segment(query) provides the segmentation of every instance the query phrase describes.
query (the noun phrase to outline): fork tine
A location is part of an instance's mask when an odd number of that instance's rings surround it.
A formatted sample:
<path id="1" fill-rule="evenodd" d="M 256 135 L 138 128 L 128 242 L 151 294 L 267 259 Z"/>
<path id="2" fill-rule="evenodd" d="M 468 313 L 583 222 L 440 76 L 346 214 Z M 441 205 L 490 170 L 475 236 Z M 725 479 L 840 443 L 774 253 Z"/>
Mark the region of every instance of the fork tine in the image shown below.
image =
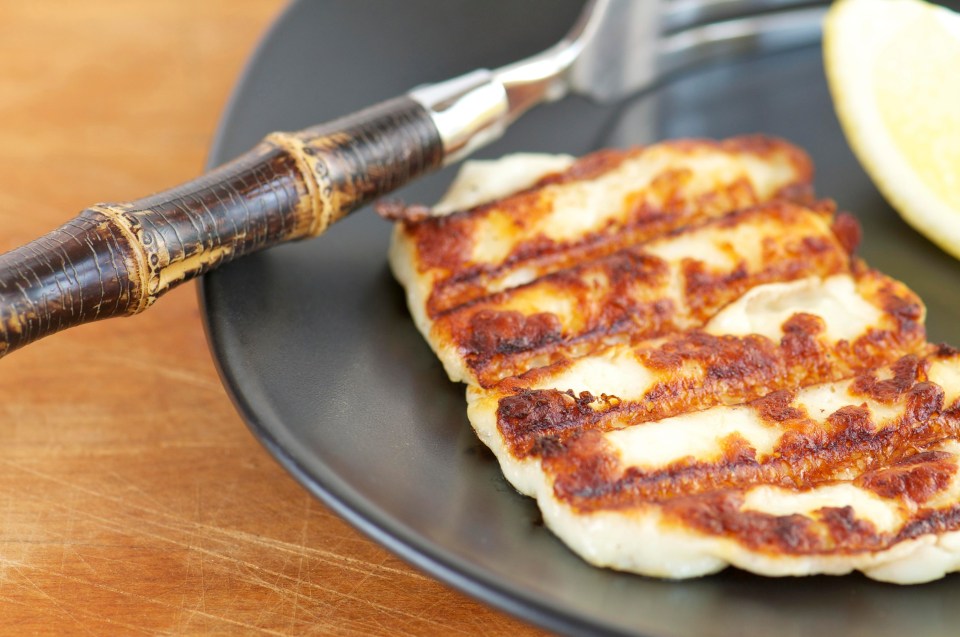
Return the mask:
<path id="1" fill-rule="evenodd" d="M 725 56 L 747 53 L 779 50 L 816 42 L 820 38 L 822 21 L 827 6 L 812 6 L 808 3 L 798 8 L 703 24 L 687 28 L 662 37 L 658 43 L 657 60 L 658 78 L 679 70 Z M 728 4 L 757 4 L 756 0 L 734 0 Z M 775 4 L 778 0 L 768 0 L 765 4 Z"/>
<path id="2" fill-rule="evenodd" d="M 712 23 L 754 16 L 767 13 L 829 4 L 829 0 L 668 0 L 661 5 L 661 33 L 669 34 Z"/>

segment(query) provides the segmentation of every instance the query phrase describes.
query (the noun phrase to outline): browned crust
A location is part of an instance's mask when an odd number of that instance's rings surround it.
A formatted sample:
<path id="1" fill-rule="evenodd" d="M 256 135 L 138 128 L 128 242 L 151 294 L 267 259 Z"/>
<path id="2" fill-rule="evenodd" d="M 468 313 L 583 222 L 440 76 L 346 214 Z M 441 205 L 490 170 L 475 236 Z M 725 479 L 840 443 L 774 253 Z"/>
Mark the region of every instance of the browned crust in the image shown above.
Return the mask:
<path id="1" fill-rule="evenodd" d="M 546 175 L 537 181 L 529 190 L 538 190 L 550 185 L 555 185 L 577 181 L 593 179 L 619 166 L 626 160 L 643 152 L 643 147 L 636 147 L 628 150 L 616 149 L 603 149 L 590 153 L 579 158 L 571 165 L 567 169 Z M 479 208 L 496 206 L 498 204 L 487 204 Z"/>
<path id="2" fill-rule="evenodd" d="M 960 529 L 960 505 L 935 510 L 922 506 L 947 487 L 958 470 L 954 454 L 930 449 L 936 444 L 955 439 L 960 431 L 960 410 L 956 404 L 946 407 L 942 388 L 926 379 L 926 369 L 937 353 L 925 358 L 908 355 L 893 365 L 893 378 L 885 385 L 870 371 L 854 379 L 853 387 L 866 388 L 880 401 L 903 406 L 903 415 L 879 427 L 866 408 L 853 404 L 841 408 L 819 421 L 792 404 L 793 391 L 777 391 L 749 404 L 761 418 L 786 430 L 770 455 L 760 459 L 741 437 L 732 435 L 723 442 L 721 457 L 711 462 L 687 458 L 651 470 L 622 466 L 617 452 L 595 431 L 587 431 L 562 443 L 553 440 L 540 444 L 544 470 L 552 480 L 555 497 L 582 513 L 660 506 L 667 522 L 707 534 L 731 539 L 752 550 L 781 554 L 852 553 L 883 550 L 905 539 Z M 844 480 L 853 472 L 853 484 L 887 499 L 901 502 L 908 515 L 905 524 L 894 533 L 878 533 L 871 523 L 856 519 L 852 507 L 824 507 L 813 514 L 780 516 L 741 509 L 744 490 L 761 484 L 798 492 Z"/>
<path id="3" fill-rule="evenodd" d="M 798 514 L 782 516 L 740 509 L 744 498 L 739 490 L 713 492 L 672 500 L 661 505 L 666 522 L 709 535 L 728 538 L 753 551 L 776 555 L 853 555 L 885 551 L 902 542 L 933 534 L 937 535 L 960 530 L 960 505 L 932 508 L 922 507 L 907 515 L 905 523 L 894 532 L 879 532 L 870 521 L 857 518 L 853 507 L 821 507 L 810 517 Z M 925 476 L 937 476 L 926 480 L 937 484 L 946 483 L 957 470 L 956 464 L 930 452 L 920 452 L 917 459 L 908 458 L 915 472 L 922 471 Z"/>
<path id="4" fill-rule="evenodd" d="M 788 423 L 788 430 L 769 457 L 759 461 L 751 448 L 728 440 L 721 458 L 713 462 L 685 459 L 651 470 L 620 466 L 618 453 L 607 446 L 598 432 L 586 432 L 562 444 L 542 444 L 544 470 L 553 478 L 555 496 L 581 512 L 630 508 L 724 490 L 745 488 L 763 484 L 794 490 L 803 490 L 839 479 L 851 471 L 863 472 L 863 487 L 882 491 L 885 497 L 922 502 L 933 496 L 933 487 L 943 488 L 947 482 L 939 479 L 924 486 L 910 482 L 928 479 L 920 475 L 906 476 L 903 468 L 894 468 L 901 476 L 896 481 L 884 465 L 897 463 L 903 454 L 957 435 L 960 424 L 955 413 L 940 414 L 928 420 L 918 417 L 929 410 L 912 409 L 895 423 L 878 431 L 866 410 L 850 405 L 829 415 L 825 428 L 806 415 Z M 916 401 L 927 400 L 935 406 L 936 396 L 925 395 L 923 388 L 917 392 Z M 953 471 L 941 462 L 936 471 Z"/>
<path id="5" fill-rule="evenodd" d="M 499 199 L 470 209 L 437 216 L 422 214 L 422 206 L 413 206 L 410 212 L 402 212 L 396 204 L 378 206 L 381 215 L 389 219 L 400 220 L 403 224 L 403 232 L 414 238 L 419 259 L 418 266 L 422 271 L 433 267 L 456 273 L 456 279 L 462 279 L 481 270 L 464 270 L 471 247 L 474 228 L 484 219 L 494 215 L 508 217 L 516 227 L 520 228 L 550 211 L 551 199 L 543 190 L 549 186 L 594 178 L 617 167 L 626 159 L 641 153 L 641 148 L 629 151 L 606 149 L 579 158 L 566 170 L 545 176 L 531 187 Z M 520 244 L 508 258 L 508 262 L 516 262 L 543 250 L 538 239 Z"/>
<path id="6" fill-rule="evenodd" d="M 960 401 L 946 405 L 944 390 L 926 378 L 931 360 L 956 356 L 956 349 L 926 344 L 921 301 L 904 286 L 874 272 L 853 255 L 861 239 L 860 225 L 847 213 L 836 214 L 827 233 L 799 233 L 790 227 L 760 243 L 763 267 L 751 270 L 744 262 L 721 272 L 693 259 L 672 266 L 657 257 L 643 244 L 651 238 L 681 232 L 706 221 L 721 227 L 740 223 L 759 198 L 742 178 L 699 198 L 684 191 L 693 174 L 683 168 L 665 168 L 649 187 L 657 203 L 652 207 L 640 193 L 626 224 L 615 224 L 567 243 L 528 233 L 499 264 L 470 263 L 476 225 L 490 216 L 518 230 L 550 212 L 553 203 L 547 186 L 599 176 L 644 150 L 598 152 L 508 198 L 444 217 L 431 217 L 425 209 L 394 207 L 385 211 L 400 221 L 431 288 L 425 313 L 433 322 L 433 338 L 457 349 L 477 383 L 488 389 L 506 374 L 527 373 L 498 383 L 497 428 L 513 460 L 538 459 L 555 498 L 578 514 L 659 510 L 663 524 L 731 540 L 756 553 L 784 556 L 856 554 L 881 551 L 920 535 L 960 530 L 960 505 L 941 504 L 958 471 L 957 456 L 936 447 L 960 436 Z M 880 325 L 852 341 L 827 342 L 822 318 L 801 312 L 788 319 L 779 343 L 760 336 L 714 336 L 695 329 L 755 284 L 848 272 L 872 285 L 886 316 Z M 717 405 L 739 405 L 781 433 L 771 453 L 760 454 L 738 433 L 721 440 L 718 457 L 703 459 L 688 456 L 658 467 L 626 466 L 602 433 Z M 528 387 L 572 364 L 573 358 L 613 342 L 633 343 L 632 355 L 661 378 L 639 399 Z M 851 506 L 823 507 L 809 513 L 778 515 L 743 509 L 747 491 L 763 484 L 796 493 L 845 482 L 898 505 L 903 523 L 891 532 L 880 531 Z M 678 150 L 709 147 L 760 154 L 789 153 L 796 175 L 762 211 L 787 218 L 803 202 L 811 213 L 831 217 L 836 206 L 812 197 L 812 166 L 803 152 L 775 139 L 752 137 L 721 141 L 681 140 L 667 144 Z M 799 387 L 850 378 L 850 403 L 826 415 L 808 413 L 796 399 Z M 497 294 L 487 292 L 520 265 L 533 273 L 535 281 Z M 535 309 L 537 291 L 552 302 L 559 295 L 575 309 L 570 316 Z M 890 421 L 876 422 L 867 402 L 895 407 L 899 416 Z M 683 291 L 677 300 L 660 292 L 679 273 Z M 654 345 L 643 340 L 675 333 Z"/>
<path id="7" fill-rule="evenodd" d="M 480 299 L 437 317 L 432 328 L 436 339 L 453 344 L 480 386 L 489 386 L 502 378 L 607 344 L 624 340 L 635 341 L 700 326 L 716 312 L 754 286 L 775 281 L 788 281 L 809 276 L 828 276 L 849 270 L 849 255 L 833 235 L 808 227 L 811 211 L 785 202 L 775 202 L 744 210 L 684 231 L 689 232 L 772 220 L 783 233 L 764 242 L 761 266 L 752 268 L 742 261 L 730 269 L 709 268 L 699 261 L 687 258 L 680 267 L 684 283 L 680 306 L 669 299 L 670 268 L 665 261 L 647 252 L 643 245 L 627 248 L 611 255 L 556 272 L 531 283 Z M 563 318 L 543 311 L 528 316 L 507 308 L 514 297 L 539 291 L 566 300 L 575 311 L 576 327 L 565 331 Z"/>
<path id="8" fill-rule="evenodd" d="M 906 353 L 925 349 L 925 332 L 921 325 L 914 325 L 910 330 L 872 330 L 852 342 L 841 341 L 831 348 L 816 338 L 822 330 L 822 321 L 816 316 L 800 313 L 785 322 L 785 334 L 778 344 L 762 336 L 717 336 L 696 332 L 679 335 L 658 346 L 637 348 L 635 355 L 648 368 L 662 370 L 666 379 L 656 384 L 639 400 L 624 401 L 614 395 L 580 400 L 575 410 L 571 401 L 572 392 L 555 389 L 515 389 L 499 399 L 497 409 L 497 427 L 511 454 L 518 459 L 537 454 L 545 437 L 563 441 L 583 431 L 594 429 L 603 431 L 660 419 L 713 406 L 737 404 L 771 394 L 757 404 L 769 410 L 770 401 L 780 395 L 778 390 L 837 380 L 886 364 Z M 877 382 L 869 371 L 857 378 L 856 390 L 873 397 L 899 391 L 892 395 L 897 399 L 912 386 L 914 377 L 897 376 L 896 380 Z M 917 358 L 903 357 L 895 369 L 904 371 Z M 885 389 L 896 382 L 897 390 Z"/>
<path id="9" fill-rule="evenodd" d="M 860 476 L 856 482 L 857 486 L 867 489 L 884 498 L 904 498 L 919 504 L 923 504 L 947 487 L 950 480 L 957 470 L 957 465 L 952 454 L 940 451 L 928 451 L 915 454 L 884 468 L 868 472 Z"/>
<path id="10" fill-rule="evenodd" d="M 700 196 L 690 197 L 683 188 L 693 175 L 687 169 L 667 168 L 646 188 L 634 194 L 636 202 L 624 223 L 611 223 L 607 227 L 570 241 L 554 241 L 542 235 L 531 236 L 517 244 L 502 262 L 494 264 L 474 264 L 469 261 L 477 226 L 493 216 L 520 233 L 534 221 L 552 210 L 552 200 L 548 187 L 573 181 L 592 179 L 618 166 L 625 160 L 643 153 L 645 148 L 626 150 L 603 150 L 580 158 L 567 170 L 546 176 L 531 188 L 488 204 L 443 216 L 431 216 L 421 207 L 413 206 L 408 209 L 394 203 L 380 206 L 381 215 L 402 222 L 402 232 L 413 242 L 420 272 L 435 272 L 431 293 L 426 303 L 427 316 L 433 317 L 488 293 L 492 283 L 520 266 L 535 271 L 539 277 L 588 259 L 597 258 L 684 226 L 763 202 L 747 180 L 739 179 Z M 796 176 L 773 196 L 803 203 L 812 203 L 812 163 L 803 151 L 782 140 L 760 136 L 746 136 L 719 141 L 698 139 L 663 142 L 657 146 L 693 153 L 707 149 L 733 153 L 749 153 L 759 157 L 785 156 Z"/>

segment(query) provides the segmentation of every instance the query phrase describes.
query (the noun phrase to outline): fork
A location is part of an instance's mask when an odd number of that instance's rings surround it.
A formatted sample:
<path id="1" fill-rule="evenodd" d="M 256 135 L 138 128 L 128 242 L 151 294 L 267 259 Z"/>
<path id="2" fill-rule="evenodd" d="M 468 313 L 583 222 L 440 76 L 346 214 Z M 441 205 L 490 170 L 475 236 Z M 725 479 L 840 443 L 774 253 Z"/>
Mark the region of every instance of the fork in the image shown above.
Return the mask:
<path id="1" fill-rule="evenodd" d="M 502 135 L 511 123 L 536 104 L 557 100 L 574 91 L 600 101 L 616 100 L 650 87 L 674 73 L 721 55 L 815 42 L 825 4 L 791 0 L 589 0 L 570 32 L 557 44 L 539 54 L 498 69 L 476 71 L 443 82 L 417 87 L 407 94 L 334 121 L 292 133 L 274 132 L 245 154 L 184 185 L 128 203 L 97 203 L 49 233 L 0 257 L 0 356 L 62 329 L 99 319 L 140 313 L 170 288 L 241 256 L 288 241 L 317 236 L 348 213 L 422 175 L 459 160 Z"/>

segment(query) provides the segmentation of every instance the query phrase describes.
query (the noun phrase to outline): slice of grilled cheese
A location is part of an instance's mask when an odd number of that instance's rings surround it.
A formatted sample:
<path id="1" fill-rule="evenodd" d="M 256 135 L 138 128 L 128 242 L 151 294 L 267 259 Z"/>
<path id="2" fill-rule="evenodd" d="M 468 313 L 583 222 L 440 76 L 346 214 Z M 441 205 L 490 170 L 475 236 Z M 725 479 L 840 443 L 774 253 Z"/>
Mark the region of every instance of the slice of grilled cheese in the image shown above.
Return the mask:
<path id="1" fill-rule="evenodd" d="M 419 205 L 390 212 L 399 220 L 393 237 L 391 262 L 407 289 L 413 311 L 428 318 L 474 299 L 528 282 L 546 274 L 694 223 L 777 198 L 799 199 L 804 204 L 811 196 L 812 167 L 808 157 L 796 146 L 771 138 L 748 136 L 721 141 L 685 140 L 661 143 L 628 151 L 604 150 L 569 164 L 567 157 L 549 159 L 542 156 L 507 157 L 482 170 L 483 182 L 471 176 L 432 211 Z M 533 185 L 506 196 L 500 183 Z M 467 210 L 454 210 L 457 201 L 469 205 L 498 197 Z"/>
<path id="2" fill-rule="evenodd" d="M 812 276 L 826 276 L 849 271 L 851 258 L 832 229 L 832 209 L 813 209 L 786 202 L 774 202 L 743 210 L 549 274 L 532 282 L 476 300 L 437 316 L 422 327 L 452 380 L 487 386 L 510 375 L 615 342 L 645 339 L 701 326 L 722 308 L 757 285 Z"/>
<path id="3" fill-rule="evenodd" d="M 891 362 L 907 354 L 926 351 L 923 304 L 907 287 L 875 271 L 863 270 L 854 275 L 844 274 L 759 286 L 726 307 L 700 330 L 672 334 L 654 341 L 616 345 L 579 358 L 565 358 L 486 388 L 472 386 L 467 389 L 468 416 L 479 437 L 494 451 L 508 480 L 521 492 L 532 495 L 531 481 L 539 470 L 538 460 L 544 451 L 589 430 L 611 431 L 713 406 L 738 404 L 778 390 L 845 378 Z"/>
<path id="4" fill-rule="evenodd" d="M 576 552 L 593 564 L 675 579 L 703 575 L 732 565 L 765 575 L 843 574 L 856 569 L 885 582 L 914 583 L 935 579 L 960 566 L 960 480 L 957 475 L 960 427 L 959 380 L 960 358 L 955 350 L 943 349 L 925 358 L 909 355 L 891 366 L 843 381 L 775 392 L 744 405 L 717 407 L 609 432 L 589 431 L 546 453 L 538 480 L 530 483 L 548 526 Z"/>
<path id="5" fill-rule="evenodd" d="M 743 137 L 722 142 L 676 141 L 633 151 L 604 151 L 571 163 L 569 158 L 510 159 L 510 166 L 491 163 L 459 185 L 459 199 L 435 212 L 412 208 L 399 210 L 390 263 L 406 290 L 412 315 L 452 379 L 467 382 L 468 416 L 479 437 L 494 451 L 509 482 L 536 500 L 550 529 L 580 556 L 597 565 L 666 578 L 697 577 L 732 565 L 765 575 L 863 572 L 871 578 L 903 583 L 928 581 L 960 568 L 960 352 L 925 342 L 923 304 L 911 290 L 851 256 L 860 236 L 856 221 L 811 198 L 809 161 L 786 142 Z"/>

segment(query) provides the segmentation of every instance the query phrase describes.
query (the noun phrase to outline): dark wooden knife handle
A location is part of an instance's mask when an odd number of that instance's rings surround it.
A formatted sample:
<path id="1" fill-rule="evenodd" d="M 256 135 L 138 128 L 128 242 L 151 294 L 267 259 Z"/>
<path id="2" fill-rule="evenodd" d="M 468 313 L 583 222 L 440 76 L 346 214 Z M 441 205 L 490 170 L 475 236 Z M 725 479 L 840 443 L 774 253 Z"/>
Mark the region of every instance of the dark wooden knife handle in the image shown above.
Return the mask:
<path id="1" fill-rule="evenodd" d="M 171 287 L 238 257 L 282 242 L 315 236 L 354 209 L 441 165 L 444 154 L 439 134 L 427 111 L 412 99 L 403 96 L 339 120 L 295 133 L 272 133 L 248 153 L 185 185 L 130 203 L 94 205 L 52 232 L 22 247 L 0 255 L 0 357 L 42 337 L 85 322 L 141 312 Z"/>

